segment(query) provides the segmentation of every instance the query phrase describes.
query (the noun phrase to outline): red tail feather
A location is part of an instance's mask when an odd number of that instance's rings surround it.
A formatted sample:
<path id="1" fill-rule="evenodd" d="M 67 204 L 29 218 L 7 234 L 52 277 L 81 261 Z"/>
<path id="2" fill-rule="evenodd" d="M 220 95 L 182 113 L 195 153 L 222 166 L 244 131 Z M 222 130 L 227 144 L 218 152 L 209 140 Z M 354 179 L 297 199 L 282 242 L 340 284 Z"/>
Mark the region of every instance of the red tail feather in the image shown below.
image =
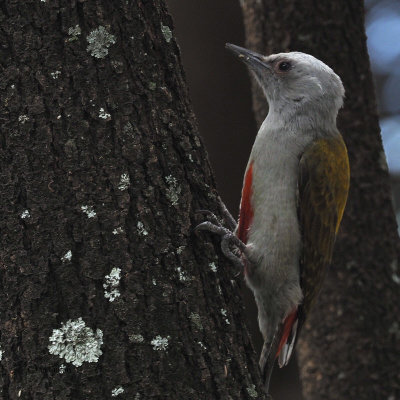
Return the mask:
<path id="1" fill-rule="evenodd" d="M 295 308 L 286 318 L 284 322 L 283 332 L 279 344 L 276 356 L 277 358 L 282 348 L 287 341 L 291 332 L 293 324 L 294 324 L 297 318 L 297 308 Z"/>

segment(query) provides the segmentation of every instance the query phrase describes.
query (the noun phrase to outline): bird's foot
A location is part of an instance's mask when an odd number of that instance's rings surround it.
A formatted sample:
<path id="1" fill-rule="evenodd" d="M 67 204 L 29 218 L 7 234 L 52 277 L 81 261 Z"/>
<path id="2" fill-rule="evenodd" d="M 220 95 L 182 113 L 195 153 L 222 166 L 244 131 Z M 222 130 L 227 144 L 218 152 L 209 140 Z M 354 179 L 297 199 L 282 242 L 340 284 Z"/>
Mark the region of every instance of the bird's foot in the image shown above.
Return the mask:
<path id="1" fill-rule="evenodd" d="M 226 223 L 230 231 L 234 232 L 237 226 L 237 223 L 233 216 L 230 213 L 225 205 L 219 197 L 219 201 L 221 209 L 221 210 L 224 220 Z"/>
<path id="2" fill-rule="evenodd" d="M 205 210 L 199 210 L 196 212 L 206 215 L 208 221 L 203 222 L 195 227 L 195 232 L 202 230 L 211 232 L 221 236 L 221 249 L 223 253 L 233 264 L 239 268 L 244 268 L 245 264 L 241 256 L 243 254 L 247 257 L 248 250 L 246 245 L 237 237 L 233 231 L 236 227 L 236 222 L 220 199 L 222 213 L 224 218 L 224 222 L 228 225 L 229 229 L 223 226 L 219 219 L 211 211 Z"/>
<path id="3" fill-rule="evenodd" d="M 244 263 L 240 256 L 236 255 L 238 248 L 242 253 L 245 249 L 246 245 L 237 238 L 235 234 L 228 229 L 219 224 L 220 225 L 215 224 L 211 221 L 207 221 L 201 223 L 195 227 L 195 231 L 197 232 L 201 230 L 211 232 L 217 234 L 221 237 L 221 249 L 224 255 L 236 266 L 240 268 L 244 268 Z M 208 218 L 214 219 L 215 215 L 212 214 L 212 217 L 209 213 Z M 232 246 L 234 249 L 230 250 Z M 203 210 L 199 211 L 203 213 Z"/>

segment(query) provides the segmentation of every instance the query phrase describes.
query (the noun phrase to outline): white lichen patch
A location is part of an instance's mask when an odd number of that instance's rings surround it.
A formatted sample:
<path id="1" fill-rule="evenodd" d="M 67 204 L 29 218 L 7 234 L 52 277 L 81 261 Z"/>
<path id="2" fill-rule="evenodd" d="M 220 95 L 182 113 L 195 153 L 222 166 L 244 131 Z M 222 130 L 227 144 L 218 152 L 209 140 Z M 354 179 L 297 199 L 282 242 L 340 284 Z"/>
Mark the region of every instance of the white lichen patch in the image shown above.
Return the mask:
<path id="1" fill-rule="evenodd" d="M 122 173 L 120 177 L 120 181 L 118 185 L 118 189 L 122 191 L 126 190 L 129 188 L 130 184 L 130 178 L 128 173 Z"/>
<path id="2" fill-rule="evenodd" d="M 88 43 L 87 50 L 90 54 L 96 58 L 103 58 L 108 55 L 108 50 L 111 45 L 116 43 L 116 39 L 115 36 L 108 32 L 105 27 L 101 26 L 94 30 L 88 35 L 86 39 Z"/>
<path id="3" fill-rule="evenodd" d="M 168 187 L 166 190 L 166 197 L 168 198 L 172 205 L 174 205 L 174 206 L 178 204 L 179 196 L 181 192 L 181 188 L 178 184 L 177 179 L 171 175 L 165 177 L 165 180 L 168 185 Z"/>
<path id="4" fill-rule="evenodd" d="M 30 214 L 29 209 L 28 211 L 27 209 L 23 211 L 20 215 L 20 216 L 22 219 L 26 219 L 30 218 Z"/>
<path id="5" fill-rule="evenodd" d="M 198 343 L 201 348 L 205 350 L 207 350 L 207 348 L 200 340 Z"/>
<path id="6" fill-rule="evenodd" d="M 227 311 L 225 309 L 220 309 L 221 314 L 225 317 L 228 317 L 227 316 Z M 228 324 L 229 326 L 230 323 L 228 319 L 229 318 L 225 318 L 225 320 L 226 324 Z"/>
<path id="7" fill-rule="evenodd" d="M 124 391 L 123 387 L 121 386 L 119 386 L 115 388 L 111 391 L 111 396 L 114 397 L 115 397 L 123 393 Z"/>
<path id="8" fill-rule="evenodd" d="M 20 115 L 18 119 L 18 121 L 22 124 L 23 124 L 28 121 L 29 121 L 29 117 L 26 115 Z"/>
<path id="9" fill-rule="evenodd" d="M 144 224 L 140 221 L 138 221 L 137 224 L 137 229 L 139 236 L 146 236 L 148 235 L 148 231 L 144 228 Z"/>
<path id="10" fill-rule="evenodd" d="M 209 266 L 212 272 L 216 273 L 217 271 L 217 267 L 215 263 L 216 262 L 212 262 L 208 264 L 210 265 Z"/>
<path id="11" fill-rule="evenodd" d="M 112 231 L 113 235 L 116 235 L 124 233 L 123 229 L 122 227 L 118 227 L 116 228 Z"/>
<path id="12" fill-rule="evenodd" d="M 88 218 L 94 218 L 96 216 L 96 212 L 94 210 L 92 206 L 84 205 L 82 205 L 81 208 L 82 211 L 86 214 Z"/>
<path id="13" fill-rule="evenodd" d="M 105 120 L 110 119 L 111 115 L 109 113 L 105 112 L 104 108 L 100 108 L 98 117 Z"/>
<path id="14" fill-rule="evenodd" d="M 61 364 L 59 367 L 59 373 L 62 374 L 65 372 L 66 368 L 65 364 Z"/>
<path id="15" fill-rule="evenodd" d="M 250 397 L 255 398 L 259 397 L 258 396 L 258 392 L 257 394 L 256 388 L 254 384 L 251 384 L 250 386 L 246 388 L 247 391 Z"/>
<path id="16" fill-rule="evenodd" d="M 167 42 L 168 43 L 170 42 L 172 38 L 172 34 L 171 30 L 168 26 L 164 25 L 161 25 L 161 30 L 165 39 Z"/>
<path id="17" fill-rule="evenodd" d="M 189 280 L 189 278 L 185 271 L 184 272 L 180 266 L 179 265 L 176 269 L 178 273 L 179 279 L 180 281 L 184 282 Z"/>
<path id="18" fill-rule="evenodd" d="M 61 261 L 64 262 L 66 262 L 71 261 L 72 257 L 72 252 L 73 251 L 69 250 L 61 257 Z"/>
<path id="19" fill-rule="evenodd" d="M 160 351 L 164 351 L 167 350 L 168 346 L 168 337 L 164 338 L 159 335 L 158 335 L 151 341 L 151 345 L 152 345 L 154 350 Z"/>
<path id="20" fill-rule="evenodd" d="M 0 362 L 3 358 L 4 351 L 1 349 L 1 345 L 0 348 Z"/>
<path id="21" fill-rule="evenodd" d="M 54 329 L 52 334 L 49 339 L 50 343 L 48 349 L 50 354 L 57 355 L 61 358 L 77 367 L 81 366 L 85 362 L 97 362 L 99 358 L 102 354 L 101 347 L 103 343 L 103 332 L 98 328 L 95 333 L 91 328 L 87 327 L 81 317 L 75 320 L 69 320 L 65 323 L 62 323 L 60 329 Z"/>
<path id="22" fill-rule="evenodd" d="M 81 29 L 79 25 L 74 26 L 76 27 L 70 27 L 68 31 L 68 35 L 71 37 L 67 40 L 71 42 L 77 40 L 79 35 L 81 35 Z"/>
<path id="23" fill-rule="evenodd" d="M 55 80 L 55 79 L 59 79 L 57 78 L 61 75 L 61 71 L 57 70 L 55 71 L 50 73 L 51 77 Z"/>
<path id="24" fill-rule="evenodd" d="M 120 296 L 119 287 L 121 276 L 121 269 L 119 268 L 115 268 L 115 267 L 111 270 L 110 274 L 105 276 L 105 283 L 103 284 L 104 292 L 104 296 L 111 302 L 113 302 L 116 298 Z"/>
<path id="25" fill-rule="evenodd" d="M 157 284 L 156 279 L 153 278 L 152 281 L 152 283 L 155 287 Z"/>
<path id="26" fill-rule="evenodd" d="M 176 252 L 179 256 L 180 253 L 181 255 L 182 253 L 185 248 L 185 246 L 179 246 L 176 251 Z"/>
<path id="27" fill-rule="evenodd" d="M 140 334 L 131 334 L 129 337 L 129 341 L 133 343 L 143 343 L 144 341 L 144 337 Z"/>

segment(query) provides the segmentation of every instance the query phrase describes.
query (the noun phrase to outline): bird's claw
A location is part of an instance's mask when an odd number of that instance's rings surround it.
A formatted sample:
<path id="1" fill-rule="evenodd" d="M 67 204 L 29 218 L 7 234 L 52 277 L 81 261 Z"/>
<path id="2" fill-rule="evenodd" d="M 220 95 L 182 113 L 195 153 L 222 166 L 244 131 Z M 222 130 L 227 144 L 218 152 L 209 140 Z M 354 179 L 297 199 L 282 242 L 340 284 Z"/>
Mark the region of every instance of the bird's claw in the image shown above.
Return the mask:
<path id="1" fill-rule="evenodd" d="M 202 230 L 211 232 L 221 236 L 221 249 L 224 255 L 236 266 L 240 268 L 244 268 L 244 263 L 240 255 L 235 254 L 235 250 L 239 250 L 240 253 L 246 253 L 246 245 L 229 229 L 224 227 L 217 217 L 211 211 L 205 210 L 198 210 L 195 212 L 206 215 L 209 220 L 201 223 L 195 227 L 195 231 L 197 232 Z M 229 213 L 221 201 L 221 203 L 224 207 L 224 209 L 229 215 L 228 220 L 228 224 L 232 225 L 233 220 L 236 227 L 236 223 L 233 218 Z M 232 252 L 231 247 L 235 248 Z M 229 216 L 232 219 L 229 222 Z"/>
<path id="2" fill-rule="evenodd" d="M 196 210 L 197 215 L 198 214 L 202 214 L 206 216 L 207 216 L 208 219 L 213 222 L 214 225 L 221 226 L 222 228 L 222 225 L 220 221 L 216 216 L 215 214 L 208 210 L 198 209 L 200 210 Z M 197 227 L 194 229 L 197 229 L 198 225 Z"/>

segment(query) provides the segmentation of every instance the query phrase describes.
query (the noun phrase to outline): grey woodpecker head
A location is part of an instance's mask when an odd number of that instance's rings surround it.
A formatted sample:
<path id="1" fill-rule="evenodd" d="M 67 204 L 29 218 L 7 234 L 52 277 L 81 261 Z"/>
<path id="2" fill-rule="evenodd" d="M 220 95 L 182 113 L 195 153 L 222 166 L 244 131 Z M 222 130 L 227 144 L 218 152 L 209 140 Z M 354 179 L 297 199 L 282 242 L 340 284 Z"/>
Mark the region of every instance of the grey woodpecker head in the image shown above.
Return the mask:
<path id="1" fill-rule="evenodd" d="M 330 67 L 309 54 L 298 52 L 281 53 L 265 56 L 241 47 L 229 43 L 225 46 L 239 57 L 249 68 L 262 88 L 270 107 L 280 113 L 289 113 L 304 110 L 326 114 L 336 120 L 337 113 L 343 104 L 344 90 L 341 80 Z"/>

